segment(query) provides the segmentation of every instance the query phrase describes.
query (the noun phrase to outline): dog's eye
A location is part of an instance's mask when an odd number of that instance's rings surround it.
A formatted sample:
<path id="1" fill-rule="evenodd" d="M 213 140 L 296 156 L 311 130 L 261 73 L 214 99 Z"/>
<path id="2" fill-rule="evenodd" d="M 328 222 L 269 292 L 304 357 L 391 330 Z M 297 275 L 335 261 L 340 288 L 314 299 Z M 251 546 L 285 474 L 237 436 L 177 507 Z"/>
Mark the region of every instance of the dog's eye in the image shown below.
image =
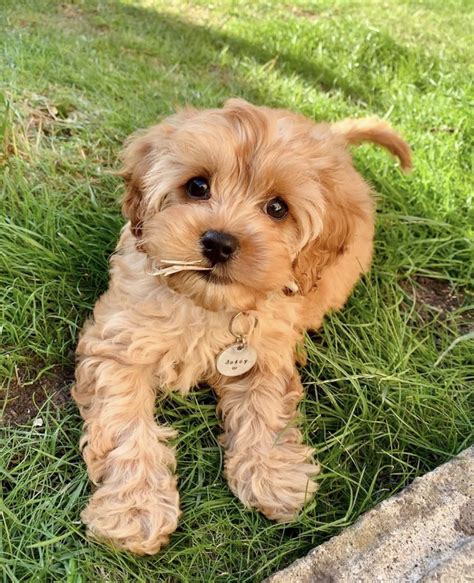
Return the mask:
<path id="1" fill-rule="evenodd" d="M 274 219 L 278 220 L 282 220 L 287 216 L 288 212 L 288 207 L 286 203 L 281 197 L 276 197 L 267 202 L 264 209 L 267 214 Z"/>
<path id="2" fill-rule="evenodd" d="M 206 179 L 199 177 L 195 177 L 186 182 L 186 192 L 189 197 L 193 199 L 204 200 L 209 199 L 211 195 L 209 185 Z"/>

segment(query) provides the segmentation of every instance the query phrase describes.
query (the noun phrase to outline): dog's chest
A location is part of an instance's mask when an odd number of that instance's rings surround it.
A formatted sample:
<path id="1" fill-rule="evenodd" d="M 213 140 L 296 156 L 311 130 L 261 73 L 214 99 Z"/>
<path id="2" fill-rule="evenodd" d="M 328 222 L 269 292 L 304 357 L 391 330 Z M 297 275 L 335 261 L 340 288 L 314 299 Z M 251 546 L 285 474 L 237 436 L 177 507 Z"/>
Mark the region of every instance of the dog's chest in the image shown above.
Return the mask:
<path id="1" fill-rule="evenodd" d="M 225 349 L 235 343 L 235 339 L 229 331 L 229 317 L 225 314 L 216 314 L 197 309 L 193 309 L 184 314 L 174 314 L 167 322 L 162 320 L 163 327 L 162 334 L 167 345 L 158 364 L 156 374 L 161 384 L 175 390 L 186 393 L 195 385 L 208 379 L 216 374 L 216 359 Z M 182 328 L 179 332 L 176 327 L 177 321 L 181 322 Z"/>
<path id="2" fill-rule="evenodd" d="M 238 336 L 235 332 L 241 330 L 240 325 L 233 331 L 231 323 L 236 314 L 226 312 L 218 313 L 205 310 L 193 305 L 184 304 L 168 312 L 169 316 L 161 319 L 160 331 L 161 339 L 164 343 L 164 350 L 157 366 L 156 375 L 158 383 L 163 386 L 186 393 L 194 386 L 215 377 L 219 373 L 216 360 L 220 359 L 231 373 L 236 371 L 235 367 L 247 368 L 249 363 L 243 362 L 254 354 L 255 366 L 264 366 L 269 369 L 292 366 L 294 347 L 300 336 L 295 326 L 296 312 L 290 305 L 284 312 L 278 308 L 261 310 L 253 314 L 258 323 L 255 327 L 244 321 L 242 328 L 248 332 L 244 339 L 250 348 L 249 353 L 236 353 L 228 349 L 238 343 Z"/>

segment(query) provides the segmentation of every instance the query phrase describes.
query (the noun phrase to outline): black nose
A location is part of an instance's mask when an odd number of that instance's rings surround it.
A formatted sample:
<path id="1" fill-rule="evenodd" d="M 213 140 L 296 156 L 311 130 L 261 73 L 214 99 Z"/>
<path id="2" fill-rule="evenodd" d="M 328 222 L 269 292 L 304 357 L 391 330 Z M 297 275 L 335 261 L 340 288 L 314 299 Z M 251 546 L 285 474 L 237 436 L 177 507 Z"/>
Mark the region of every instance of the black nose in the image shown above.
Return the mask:
<path id="1" fill-rule="evenodd" d="M 201 238 L 202 250 L 204 256 L 210 261 L 212 266 L 218 263 L 226 262 L 236 250 L 238 246 L 238 240 L 232 235 L 224 232 L 209 230 L 204 233 Z"/>

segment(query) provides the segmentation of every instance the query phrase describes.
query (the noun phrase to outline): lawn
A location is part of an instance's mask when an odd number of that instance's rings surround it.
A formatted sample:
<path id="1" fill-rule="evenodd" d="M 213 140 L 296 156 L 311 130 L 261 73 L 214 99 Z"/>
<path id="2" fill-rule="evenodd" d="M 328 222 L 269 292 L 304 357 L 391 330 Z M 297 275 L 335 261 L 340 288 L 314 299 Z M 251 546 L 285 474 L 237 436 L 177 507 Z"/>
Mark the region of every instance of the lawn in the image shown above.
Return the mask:
<path id="1" fill-rule="evenodd" d="M 1 62 L 0 161 L 1 177 L 0 276 L 2 348 L 0 368 L 6 424 L 1 428 L 0 473 L 2 477 L 0 563 L 4 582 L 104 582 L 147 581 L 194 582 L 260 581 L 352 523 L 362 513 L 471 444 L 473 414 L 472 319 L 473 217 L 472 206 L 472 75 L 472 3 L 459 0 L 354 2 L 244 0 L 187 1 L 144 0 L 140 2 L 2 0 L 0 7 Z M 107 282 L 107 262 L 123 220 L 119 214 L 120 180 L 112 174 L 123 139 L 135 129 L 154 123 L 178 105 L 219 106 L 228 96 L 240 96 L 256 103 L 294 109 L 316 120 L 377 114 L 388 119 L 407 138 L 414 150 L 414 172 L 404 177 L 386 154 L 368 146 L 355 152 L 356 164 L 378 192 L 378 224 L 374 269 L 358 286 L 344 312 L 328 317 L 322 330 L 306 339 L 310 362 L 302 373 L 307 395 L 301 406 L 306 441 L 315 446 L 322 468 L 318 498 L 292 524 L 278 525 L 241 506 L 223 480 L 214 395 L 202 387 L 185 399 L 175 396 L 157 404 L 157 416 L 177 429 L 178 466 L 183 513 L 181 524 L 170 544 L 159 556 L 144 559 L 117 553 L 86 538 L 78 516 L 90 490 L 77 445 L 82 421 L 67 396 L 78 330 Z M 49 395 L 38 414 L 30 400 L 41 404 L 44 391 Z"/>

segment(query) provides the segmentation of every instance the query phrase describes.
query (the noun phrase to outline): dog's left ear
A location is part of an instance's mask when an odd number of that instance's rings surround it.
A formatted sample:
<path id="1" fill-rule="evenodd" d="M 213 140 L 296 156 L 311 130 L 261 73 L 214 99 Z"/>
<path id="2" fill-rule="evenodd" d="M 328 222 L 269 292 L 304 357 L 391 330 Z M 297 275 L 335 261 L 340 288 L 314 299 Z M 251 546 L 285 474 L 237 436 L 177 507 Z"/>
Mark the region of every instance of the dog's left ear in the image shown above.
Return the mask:
<path id="1" fill-rule="evenodd" d="M 322 270 L 333 263 L 345 252 L 353 237 L 357 221 L 370 221 L 372 214 L 372 202 L 367 192 L 369 188 L 354 170 L 352 196 L 345 196 L 341 193 L 334 195 L 334 190 L 323 195 L 326 201 L 326 209 L 323 220 L 323 228 L 319 236 L 304 247 L 294 261 L 293 270 L 298 291 L 304 295 L 317 287 Z M 336 190 L 340 187 L 335 185 Z"/>
<path id="2" fill-rule="evenodd" d="M 361 229 L 372 229 L 373 203 L 370 194 L 370 188 L 350 163 L 345 162 L 320 172 L 319 176 L 322 194 L 325 204 L 322 232 L 300 252 L 294 263 L 295 280 L 300 292 L 305 294 L 317 286 L 322 269 L 333 263 L 343 254 L 353 238 L 357 223 L 366 223 Z M 335 141 L 335 148 L 347 148 L 351 145 L 358 145 L 363 142 L 373 142 L 387 149 L 393 155 L 399 158 L 402 168 L 407 171 L 411 168 L 411 150 L 407 143 L 385 122 L 376 118 L 368 118 L 358 120 L 350 119 L 339 122 L 330 126 L 330 133 Z"/>

